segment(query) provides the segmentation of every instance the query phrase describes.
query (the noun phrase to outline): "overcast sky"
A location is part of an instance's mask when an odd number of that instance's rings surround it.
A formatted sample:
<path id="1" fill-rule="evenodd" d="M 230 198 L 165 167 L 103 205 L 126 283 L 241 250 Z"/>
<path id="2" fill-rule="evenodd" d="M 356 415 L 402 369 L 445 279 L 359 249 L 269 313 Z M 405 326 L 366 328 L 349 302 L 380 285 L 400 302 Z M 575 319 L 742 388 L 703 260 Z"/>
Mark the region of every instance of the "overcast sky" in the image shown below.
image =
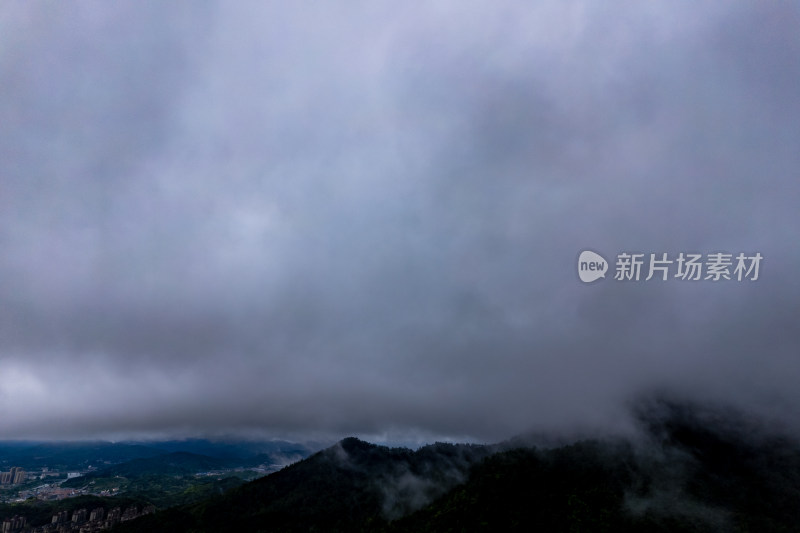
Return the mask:
<path id="1" fill-rule="evenodd" d="M 0 6 L 0 438 L 136 438 L 233 434 L 301 438 L 314 436 L 497 440 L 530 430 L 623 427 L 627 406 L 657 391 L 746 409 L 791 426 L 800 416 L 800 8 L 795 2 L 460 2 L 170 2 L 3 2 Z M 618 252 L 762 254 L 758 281 L 615 281 L 613 264 L 605 279 L 584 285 L 577 275 L 577 254 L 588 248 L 614 263 Z"/>

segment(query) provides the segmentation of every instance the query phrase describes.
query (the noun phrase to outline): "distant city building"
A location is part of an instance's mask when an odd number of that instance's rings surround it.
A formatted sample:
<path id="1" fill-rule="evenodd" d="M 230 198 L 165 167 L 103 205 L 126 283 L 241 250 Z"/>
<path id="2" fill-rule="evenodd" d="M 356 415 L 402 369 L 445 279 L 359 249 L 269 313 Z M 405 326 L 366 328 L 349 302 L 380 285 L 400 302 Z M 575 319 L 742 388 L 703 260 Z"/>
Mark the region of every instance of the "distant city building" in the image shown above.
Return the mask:
<path id="1" fill-rule="evenodd" d="M 15 516 L 14 517 L 4 520 L 2 524 L 2 533 L 10 533 L 14 532 L 19 531 L 26 527 L 27 521 L 25 517 Z"/>
<path id="2" fill-rule="evenodd" d="M 20 467 L 14 467 L 8 472 L 0 472 L 0 484 L 6 485 L 7 484 L 18 484 L 24 482 L 26 478 L 26 474 L 25 470 Z"/>
<path id="3" fill-rule="evenodd" d="M 119 523 L 121 518 L 122 512 L 120 507 L 115 507 L 110 510 L 107 515 L 104 525 L 105 528 L 110 528 L 114 526 Z"/>
<path id="4" fill-rule="evenodd" d="M 59 524 L 64 523 L 68 521 L 69 515 L 68 511 L 61 511 L 54 515 L 53 516 L 51 522 L 51 524 Z"/>
<path id="5" fill-rule="evenodd" d="M 85 522 L 87 518 L 87 511 L 84 507 L 74 512 L 72 518 L 72 522 L 79 524 Z"/>
<path id="6" fill-rule="evenodd" d="M 28 525 L 25 517 L 16 516 L 12 519 L 8 519 L 1 523 L 0 533 L 98 533 L 112 528 L 122 522 L 133 520 L 145 515 L 153 513 L 157 510 L 153 505 L 144 506 L 140 509 L 136 504 L 123 510 L 118 506 L 107 511 L 101 507 L 96 507 L 89 512 L 85 507 L 73 512 L 70 520 L 69 511 L 63 510 L 52 516 L 51 523 L 33 528 Z"/>
<path id="7" fill-rule="evenodd" d="M 139 514 L 138 508 L 135 506 L 131 506 L 126 509 L 123 513 L 121 519 L 123 522 L 137 518 Z"/>

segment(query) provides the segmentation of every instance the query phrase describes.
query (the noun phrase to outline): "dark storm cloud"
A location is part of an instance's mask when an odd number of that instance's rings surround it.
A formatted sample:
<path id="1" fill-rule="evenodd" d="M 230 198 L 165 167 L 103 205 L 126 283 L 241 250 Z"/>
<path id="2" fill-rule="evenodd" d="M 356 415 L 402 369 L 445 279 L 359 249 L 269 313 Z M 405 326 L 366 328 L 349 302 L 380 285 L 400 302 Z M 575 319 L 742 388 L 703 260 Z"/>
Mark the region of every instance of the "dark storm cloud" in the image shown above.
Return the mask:
<path id="1" fill-rule="evenodd" d="M 620 3 L 613 11 L 595 3 L 540 3 L 535 8 L 475 2 L 456 6 L 179 6 L 146 5 L 74 7 L 9 4 L 0 10 L 0 155 L 0 280 L 0 427 L 6 436 L 156 435 L 242 432 L 503 437 L 532 428 L 617 427 L 630 399 L 653 389 L 731 403 L 787 421 L 797 416 L 798 281 L 798 154 L 800 14 L 783 3 L 689 5 Z M 610 279 L 585 287 L 575 275 L 577 253 L 587 247 L 613 259 L 616 252 L 760 252 L 765 257 L 759 282 L 693 283 L 617 283 Z"/>

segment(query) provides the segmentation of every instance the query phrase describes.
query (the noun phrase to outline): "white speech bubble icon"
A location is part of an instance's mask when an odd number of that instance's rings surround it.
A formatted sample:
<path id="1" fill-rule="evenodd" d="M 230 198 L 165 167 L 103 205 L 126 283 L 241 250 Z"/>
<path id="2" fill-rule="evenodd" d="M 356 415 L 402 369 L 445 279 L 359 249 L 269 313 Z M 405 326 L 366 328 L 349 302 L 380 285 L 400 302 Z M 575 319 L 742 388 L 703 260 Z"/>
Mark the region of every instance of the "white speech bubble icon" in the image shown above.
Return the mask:
<path id="1" fill-rule="evenodd" d="M 608 268 L 608 262 L 600 255 L 592 251 L 586 250 L 580 253 L 578 260 L 578 273 L 581 280 L 586 283 L 592 282 L 600 278 L 604 278 Z"/>

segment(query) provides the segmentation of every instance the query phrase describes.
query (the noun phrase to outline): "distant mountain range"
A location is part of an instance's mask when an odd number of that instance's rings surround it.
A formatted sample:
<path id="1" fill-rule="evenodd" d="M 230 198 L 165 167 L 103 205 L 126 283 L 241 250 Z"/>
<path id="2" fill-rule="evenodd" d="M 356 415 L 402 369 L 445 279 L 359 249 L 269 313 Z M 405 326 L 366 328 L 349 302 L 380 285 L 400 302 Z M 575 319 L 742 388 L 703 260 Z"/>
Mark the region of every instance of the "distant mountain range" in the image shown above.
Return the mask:
<path id="1" fill-rule="evenodd" d="M 135 460 L 153 458 L 167 454 L 177 452 L 201 455 L 225 461 L 227 465 L 246 466 L 265 463 L 282 465 L 304 458 L 317 449 L 312 445 L 301 444 L 284 441 L 216 441 L 197 439 L 139 443 L 77 442 L 46 443 L 30 442 L 0 442 L 0 469 L 7 469 L 12 466 L 19 466 L 29 470 L 34 470 L 43 468 L 84 470 L 90 466 L 101 469 L 108 465 L 115 465 Z"/>
<path id="2" fill-rule="evenodd" d="M 66 482 L 61 486 L 79 486 L 97 478 L 114 477 L 118 476 L 133 479 L 146 476 L 159 475 L 175 476 L 180 475 L 191 475 L 205 471 L 221 470 L 239 465 L 240 460 L 223 459 L 187 452 L 174 452 L 152 457 L 136 459 L 91 472 L 79 478 L 75 478 Z"/>
<path id="3" fill-rule="evenodd" d="M 153 446 L 164 452 L 187 452 L 221 459 L 250 461 L 257 456 L 267 459 L 272 458 L 278 459 L 280 464 L 285 464 L 287 459 L 291 461 L 308 456 L 312 452 L 318 450 L 323 447 L 312 443 L 303 444 L 292 442 L 275 440 L 271 441 L 215 441 L 200 439 L 188 439 L 153 443 Z"/>
<path id="4" fill-rule="evenodd" d="M 767 532 L 800 531 L 800 445 L 788 437 L 769 434 L 736 414 L 662 401 L 639 408 L 638 417 L 644 433 L 638 440 L 586 440 L 553 447 L 535 447 L 520 439 L 492 446 L 436 444 L 416 450 L 378 446 L 350 438 L 275 473 L 198 503 L 172 508 L 122 525 L 120 531 L 174 532 L 229 531 L 539 531 Z"/>
<path id="5" fill-rule="evenodd" d="M 85 469 L 90 465 L 97 466 L 107 463 L 119 463 L 138 458 L 152 457 L 166 452 L 147 445 L 100 442 L 30 443 L 0 442 L 0 468 L 7 468 L 11 466 L 20 466 L 28 470 L 34 470 L 46 467 L 53 469 Z"/>

